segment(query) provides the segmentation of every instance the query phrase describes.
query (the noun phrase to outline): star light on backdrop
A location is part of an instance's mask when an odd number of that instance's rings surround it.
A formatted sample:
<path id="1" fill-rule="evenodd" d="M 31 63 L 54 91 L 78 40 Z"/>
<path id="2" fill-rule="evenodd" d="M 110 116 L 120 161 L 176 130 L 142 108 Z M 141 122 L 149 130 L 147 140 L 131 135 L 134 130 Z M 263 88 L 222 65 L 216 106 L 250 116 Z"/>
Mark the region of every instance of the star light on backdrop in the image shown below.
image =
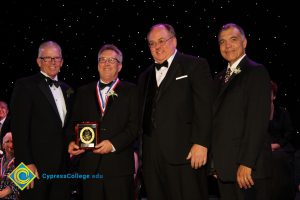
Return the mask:
<path id="1" fill-rule="evenodd" d="M 239 1 L 224 1 L 218 0 L 202 1 L 198 0 L 192 1 L 171 1 L 143 0 L 81 1 L 77 0 L 69 1 L 57 1 L 42 0 L 32 5 L 27 1 L 20 1 L 12 0 L 0 8 L 1 42 L 0 67 L 1 65 L 0 99 L 9 100 L 15 82 L 18 78 L 36 73 L 39 69 L 35 61 L 39 44 L 46 40 L 54 40 L 62 46 L 64 61 L 64 65 L 59 77 L 75 88 L 90 81 L 98 79 L 97 64 L 97 54 L 100 47 L 106 43 L 116 44 L 124 53 L 123 69 L 119 77 L 136 83 L 138 76 L 147 66 L 153 62 L 146 41 L 146 35 L 151 25 L 160 22 L 170 23 L 176 30 L 178 41 L 178 49 L 183 52 L 207 58 L 213 75 L 223 69 L 226 65 L 219 53 L 217 35 L 220 26 L 229 22 L 233 22 L 242 26 L 246 33 L 248 40 L 247 54 L 253 59 L 265 65 L 268 69 L 272 78 L 278 83 L 280 92 L 278 99 L 281 103 L 287 106 L 291 113 L 294 120 L 299 118 L 299 108 L 300 100 L 298 79 L 300 78 L 291 64 L 288 53 L 291 49 L 291 45 L 288 40 L 290 36 L 291 28 L 288 24 L 290 20 L 288 14 L 289 8 L 281 2 Z"/>

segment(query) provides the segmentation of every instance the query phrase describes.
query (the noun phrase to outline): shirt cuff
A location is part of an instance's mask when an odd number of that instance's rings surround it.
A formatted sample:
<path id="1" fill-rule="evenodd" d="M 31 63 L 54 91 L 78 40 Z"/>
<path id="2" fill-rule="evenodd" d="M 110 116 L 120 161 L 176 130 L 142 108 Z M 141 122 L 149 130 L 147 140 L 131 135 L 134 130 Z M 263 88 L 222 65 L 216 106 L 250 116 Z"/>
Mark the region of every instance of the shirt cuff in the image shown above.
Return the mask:
<path id="1" fill-rule="evenodd" d="M 116 150 L 114 146 L 115 145 L 112 145 L 112 149 L 111 152 L 115 152 Z"/>

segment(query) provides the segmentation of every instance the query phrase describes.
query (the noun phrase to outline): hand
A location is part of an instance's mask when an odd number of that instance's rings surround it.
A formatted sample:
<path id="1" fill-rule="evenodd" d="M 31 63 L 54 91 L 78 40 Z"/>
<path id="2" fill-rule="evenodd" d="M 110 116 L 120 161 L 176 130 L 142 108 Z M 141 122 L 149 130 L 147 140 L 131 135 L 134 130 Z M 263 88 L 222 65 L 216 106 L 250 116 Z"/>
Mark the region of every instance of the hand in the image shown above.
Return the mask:
<path id="1" fill-rule="evenodd" d="M 108 140 L 103 140 L 103 141 L 95 146 L 95 150 L 92 151 L 95 153 L 100 154 L 104 154 L 111 153 L 113 149 L 113 147 L 112 143 Z"/>
<path id="2" fill-rule="evenodd" d="M 10 187 L 11 186 L 7 186 L 2 190 L 0 192 L 0 198 L 2 199 L 3 197 L 3 199 L 12 193 L 12 191 Z"/>
<path id="3" fill-rule="evenodd" d="M 32 171 L 32 173 L 37 177 L 35 178 L 40 179 L 38 171 L 35 165 L 36 164 L 30 164 L 26 166 Z M 33 189 L 34 187 L 34 180 L 33 180 L 29 183 L 31 184 L 28 184 L 26 188 L 29 189 Z"/>
<path id="4" fill-rule="evenodd" d="M 280 149 L 281 145 L 280 147 L 280 144 L 276 143 L 272 143 L 271 145 L 272 151 L 274 151 Z"/>
<path id="5" fill-rule="evenodd" d="M 243 187 L 245 189 L 250 188 L 252 188 L 250 187 L 254 185 L 254 182 L 251 176 L 252 169 L 243 165 L 240 165 L 237 171 L 237 182 L 239 186 L 242 190 Z"/>
<path id="6" fill-rule="evenodd" d="M 207 160 L 207 148 L 203 146 L 196 144 L 194 144 L 191 148 L 191 149 L 186 159 L 188 160 L 191 159 L 191 167 L 195 169 L 201 168 L 200 167 L 205 165 Z"/>
<path id="7" fill-rule="evenodd" d="M 76 145 L 74 141 L 73 141 L 69 143 L 68 150 L 69 153 L 74 156 L 77 155 L 84 153 L 86 151 L 83 149 L 79 149 L 81 148 L 77 145 Z"/>

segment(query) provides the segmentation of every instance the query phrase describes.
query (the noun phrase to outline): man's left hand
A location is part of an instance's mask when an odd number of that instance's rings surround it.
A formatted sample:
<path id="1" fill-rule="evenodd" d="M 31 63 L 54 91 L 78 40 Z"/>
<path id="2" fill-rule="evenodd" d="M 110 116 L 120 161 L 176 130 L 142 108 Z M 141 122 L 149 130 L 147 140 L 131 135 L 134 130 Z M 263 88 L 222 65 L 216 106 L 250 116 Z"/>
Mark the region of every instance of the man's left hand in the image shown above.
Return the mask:
<path id="1" fill-rule="evenodd" d="M 188 160 L 191 159 L 191 167 L 195 169 L 201 168 L 200 167 L 205 165 L 207 161 L 207 148 L 198 144 L 194 144 L 191 149 L 186 159 Z"/>
<path id="2" fill-rule="evenodd" d="M 112 152 L 113 148 L 113 147 L 112 143 L 108 140 L 103 140 L 103 141 L 95 146 L 95 150 L 93 150 L 94 153 L 101 154 L 106 154 Z"/>
<path id="3" fill-rule="evenodd" d="M 246 166 L 242 165 L 240 165 L 237 172 L 237 182 L 239 186 L 242 190 L 243 187 L 245 189 L 250 188 L 252 188 L 250 187 L 254 185 L 254 182 L 251 176 L 252 169 Z"/>

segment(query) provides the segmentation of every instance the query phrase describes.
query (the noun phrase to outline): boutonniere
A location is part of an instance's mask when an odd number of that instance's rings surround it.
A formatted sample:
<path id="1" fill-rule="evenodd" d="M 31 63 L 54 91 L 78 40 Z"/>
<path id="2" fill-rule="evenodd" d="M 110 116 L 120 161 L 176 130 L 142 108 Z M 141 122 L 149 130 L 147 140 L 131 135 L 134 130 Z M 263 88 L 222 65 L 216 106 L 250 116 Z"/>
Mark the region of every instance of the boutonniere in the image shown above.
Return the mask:
<path id="1" fill-rule="evenodd" d="M 113 97 L 111 98 L 118 97 L 118 95 L 114 90 L 110 90 L 107 94 L 107 97 L 111 97 L 109 96 Z"/>
<path id="2" fill-rule="evenodd" d="M 67 88 L 69 89 L 66 91 L 67 98 L 69 98 L 74 92 L 75 91 L 71 88 Z"/>
<path id="3" fill-rule="evenodd" d="M 241 72 L 240 66 L 237 66 L 233 71 L 233 73 L 237 75 L 238 74 Z"/>

